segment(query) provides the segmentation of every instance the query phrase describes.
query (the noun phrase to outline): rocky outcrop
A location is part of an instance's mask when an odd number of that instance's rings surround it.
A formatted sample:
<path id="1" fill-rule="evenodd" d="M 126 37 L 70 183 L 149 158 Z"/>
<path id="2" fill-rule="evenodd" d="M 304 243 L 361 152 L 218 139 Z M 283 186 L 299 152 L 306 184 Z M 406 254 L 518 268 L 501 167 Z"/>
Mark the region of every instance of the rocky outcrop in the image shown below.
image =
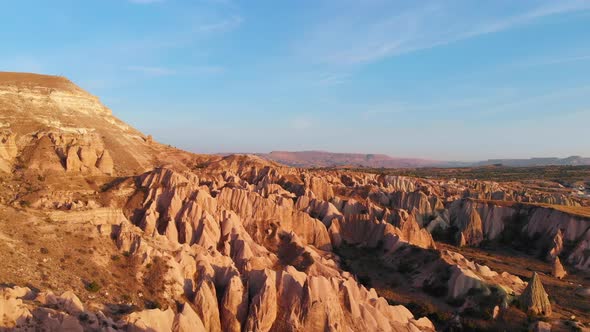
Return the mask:
<path id="1" fill-rule="evenodd" d="M 248 312 L 248 316 L 246 320 L 246 330 L 266 332 L 270 331 L 277 317 L 277 301 L 276 278 L 276 273 L 273 271 L 265 270 L 259 273 L 256 273 L 250 278 L 251 282 L 249 293 L 253 295 Z"/>
<path id="2" fill-rule="evenodd" d="M 581 270 L 590 271 L 590 229 L 588 229 L 585 234 L 568 257 L 567 262 L 573 265 L 577 268 Z"/>
<path id="3" fill-rule="evenodd" d="M 332 187 L 324 178 L 313 176 L 305 176 L 304 179 L 305 184 L 309 189 L 310 192 L 313 193 L 313 198 L 317 198 L 324 201 L 330 201 L 334 197 L 334 193 Z"/>
<path id="4" fill-rule="evenodd" d="M 22 153 L 22 157 L 24 164 L 28 170 L 31 170 L 43 173 L 52 172 L 64 172 L 63 161 L 57 153 L 55 144 L 50 137 L 44 135 L 39 137 L 35 137 L 31 143 L 25 147 Z"/>
<path id="5" fill-rule="evenodd" d="M 122 323 L 116 324 L 112 319 L 108 318 L 100 311 L 96 312 L 88 311 L 78 297 L 71 291 L 67 291 L 57 297 L 52 291 L 38 292 L 28 288 L 15 286 L 11 288 L 0 288 L 0 331 L 66 331 L 79 332 L 91 330 L 98 330 L 102 327 L 108 327 L 107 331 L 118 331 L 122 327 L 128 330 L 138 330 L 131 326 L 127 329 Z M 134 316 L 141 316 L 140 313 Z"/>
<path id="6" fill-rule="evenodd" d="M 18 288 L 8 288 L 0 289 L 0 328 L 15 328 L 23 325 L 33 316 L 27 306 L 23 304 L 22 298 L 26 297 L 30 293 L 30 289 L 16 287 Z"/>
<path id="7" fill-rule="evenodd" d="M 48 217 L 53 221 L 68 223 L 73 224 L 89 223 L 96 226 L 107 225 L 118 225 L 127 220 L 121 209 L 114 208 L 97 208 L 91 208 L 72 211 L 53 211 L 48 214 Z"/>
<path id="8" fill-rule="evenodd" d="M 2 130 L 0 133 L 0 172 L 8 173 L 12 170 L 13 164 L 18 152 L 16 144 L 16 134 L 9 130 Z"/>
<path id="9" fill-rule="evenodd" d="M 561 229 L 558 229 L 553 239 L 553 242 L 549 251 L 547 255 L 547 260 L 552 261 L 556 260 L 563 250 L 563 235 L 561 231 Z"/>
<path id="10" fill-rule="evenodd" d="M 523 310 L 530 314 L 541 316 L 546 316 L 550 317 L 552 313 L 552 309 L 551 304 L 549 301 L 548 295 L 545 291 L 540 278 L 536 272 L 534 272 L 532 277 L 526 288 L 520 297 L 520 304 Z"/>
<path id="11" fill-rule="evenodd" d="M 385 235 L 384 238 L 384 247 L 388 252 L 392 252 L 400 243 L 404 243 L 424 249 L 435 249 L 436 247 L 435 243 L 430 233 L 425 228 L 421 228 L 415 220 L 414 214 L 410 214 L 403 210 L 399 210 L 394 214 L 393 223 L 396 227 L 387 229 L 385 233 L 396 235 L 402 241 L 396 241 L 392 243 L 392 237 Z"/>
<path id="12" fill-rule="evenodd" d="M 401 176 L 397 176 L 385 175 L 382 180 L 384 184 L 385 184 L 387 188 L 397 192 L 401 191 L 402 192 L 415 192 L 416 188 L 415 180 L 407 177 Z"/>
<path id="13" fill-rule="evenodd" d="M 460 298 L 466 296 L 471 289 L 488 289 L 494 287 L 501 289 L 505 296 L 513 293 L 520 294 L 525 289 L 525 284 L 520 278 L 505 272 L 499 273 L 484 265 L 481 265 L 467 259 L 463 256 L 457 253 L 449 251 L 443 251 L 442 255 L 442 259 L 450 265 L 451 271 L 450 277 L 448 281 L 448 296 L 451 298 Z"/>
<path id="14" fill-rule="evenodd" d="M 104 174 L 109 175 L 113 175 L 114 169 L 113 161 L 109 153 L 105 148 L 102 139 L 97 135 L 93 133 L 74 133 L 55 131 L 48 131 L 44 132 L 37 132 L 28 137 L 28 141 L 21 154 L 21 158 L 25 165 L 29 170 L 33 170 L 41 172 L 56 172 L 60 173 L 65 171 L 69 173 L 79 174 L 96 175 Z"/>
<path id="15" fill-rule="evenodd" d="M 175 316 L 173 310 L 170 308 L 164 311 L 157 309 L 147 310 L 139 312 L 135 312 L 129 315 L 124 319 L 128 326 L 127 331 L 136 332 L 150 331 L 157 332 L 165 332 L 172 331 Z"/>
<path id="16" fill-rule="evenodd" d="M 567 262 L 583 270 L 590 269 L 590 257 L 585 250 L 590 247 L 590 218 L 574 213 L 569 213 L 557 208 L 527 204 L 502 203 L 489 201 L 479 201 L 467 199 L 452 202 L 448 207 L 450 224 L 458 228 L 459 232 L 455 234 L 458 244 L 469 246 L 478 246 L 482 240 L 496 240 L 507 234 L 506 238 L 518 238 L 529 243 L 529 247 L 547 251 L 542 253 L 550 263 L 559 255 L 563 254 Z M 433 220 L 427 228 L 432 231 L 439 225 L 447 229 L 444 218 L 438 218 Z M 564 253 L 564 245 L 566 241 L 575 244 L 574 249 Z"/>
<path id="17" fill-rule="evenodd" d="M 293 231 L 306 242 L 324 250 L 331 250 L 331 245 L 330 240 L 325 226 L 318 220 L 313 218 L 306 214 L 294 209 L 292 202 L 279 197 L 273 200 L 264 198 L 254 193 L 243 190 L 224 188 L 218 197 L 219 205 L 236 212 L 242 219 L 245 227 L 257 243 L 267 243 L 271 245 L 278 242 L 278 231 L 281 230 L 286 232 Z"/>
<path id="18" fill-rule="evenodd" d="M 101 155 L 96 164 L 96 166 L 100 172 L 101 172 L 107 175 L 113 175 L 114 171 L 114 165 L 113 160 L 108 150 L 103 150 L 102 154 Z"/>
<path id="19" fill-rule="evenodd" d="M 567 274 L 567 273 L 564 268 L 560 261 L 559 257 L 555 257 L 555 258 L 552 265 L 552 276 L 556 277 L 554 278 L 563 279 Z"/>
<path id="20" fill-rule="evenodd" d="M 224 331 L 233 332 L 240 332 L 246 320 L 248 309 L 248 292 L 245 288 L 240 276 L 235 275 L 230 280 L 228 284 L 220 306 L 221 324 L 223 327 Z"/>
<path id="21" fill-rule="evenodd" d="M 491 240 L 495 240 L 504 231 L 505 223 L 512 223 L 517 212 L 512 207 L 495 204 L 492 202 L 488 203 L 483 202 L 474 204 L 482 222 L 484 238 Z"/>
<path id="22" fill-rule="evenodd" d="M 85 137 L 77 138 L 69 142 L 67 139 L 61 138 L 63 145 L 57 148 L 67 152 L 65 159 L 66 169 L 67 172 L 92 174 L 100 174 L 113 175 L 113 161 L 108 151 L 104 149 L 102 141 L 97 137 L 89 136 L 91 137 Z"/>
<path id="23" fill-rule="evenodd" d="M 372 218 L 369 214 L 362 214 L 350 215 L 343 219 L 334 219 L 329 229 L 330 237 L 334 247 L 338 247 L 344 243 L 356 245 L 367 248 L 375 248 L 380 245 L 387 253 L 391 253 L 403 246 L 410 245 L 426 249 L 435 248 L 435 244 L 429 232 L 418 225 L 413 216 L 402 210 L 399 210 L 396 224 L 392 224 Z"/>
<path id="24" fill-rule="evenodd" d="M 478 246 L 484 238 L 483 225 L 481 218 L 472 200 L 468 200 L 466 201 L 458 201 L 454 202 L 450 209 L 450 216 L 451 224 L 456 225 L 460 232 L 459 236 L 462 238 L 463 245 L 470 246 Z"/>
<path id="25" fill-rule="evenodd" d="M 206 331 L 203 323 L 201 319 L 187 302 L 186 303 L 182 305 L 182 309 L 175 317 L 172 328 L 172 331 L 177 332 L 204 332 Z"/>
<path id="26" fill-rule="evenodd" d="M 567 241 L 576 242 L 583 236 L 590 226 L 590 220 L 587 218 L 577 216 L 574 214 L 569 214 L 555 209 L 538 207 L 540 208 L 534 208 L 530 217 L 523 230 L 529 237 L 533 237 L 537 235 L 548 237 L 552 237 L 560 231 L 562 232 L 562 238 Z"/>
<path id="27" fill-rule="evenodd" d="M 547 255 L 548 259 L 561 254 L 563 250 L 563 243 L 567 241 L 576 245 L 570 253 L 565 253 L 567 258 L 566 261 L 580 269 L 585 270 L 590 269 L 590 256 L 586 249 L 590 248 L 590 218 L 568 213 L 550 208 L 543 208 L 539 207 L 533 209 L 530 219 L 526 224 L 522 231 L 530 237 L 538 237 L 550 250 Z"/>
<path id="28" fill-rule="evenodd" d="M 336 206 L 329 202 L 315 199 L 312 199 L 307 196 L 299 196 L 296 201 L 295 208 L 308 214 L 311 216 L 321 220 L 324 225 L 329 228 L 331 224 L 332 220 L 337 219 L 343 220 L 345 217 L 341 213 Z"/>
<path id="29" fill-rule="evenodd" d="M 431 205 L 431 201 L 427 195 L 422 191 L 406 192 L 400 191 L 392 194 L 391 199 L 391 207 L 397 209 L 403 209 L 414 214 L 419 225 L 422 226 L 426 225 L 431 220 L 435 213 L 436 209 L 442 208 L 440 203 L 434 206 Z"/>

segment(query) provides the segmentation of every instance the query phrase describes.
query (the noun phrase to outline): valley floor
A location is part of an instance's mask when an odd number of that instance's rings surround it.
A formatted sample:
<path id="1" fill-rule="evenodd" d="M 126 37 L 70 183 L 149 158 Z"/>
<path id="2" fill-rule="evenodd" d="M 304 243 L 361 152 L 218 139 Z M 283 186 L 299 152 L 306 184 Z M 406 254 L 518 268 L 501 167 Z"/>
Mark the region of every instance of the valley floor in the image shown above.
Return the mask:
<path id="1" fill-rule="evenodd" d="M 577 289 L 590 287 L 590 273 L 583 271 L 572 271 L 562 280 L 551 277 L 551 264 L 533 256 L 509 249 L 459 247 L 441 242 L 436 242 L 437 250 L 447 250 L 456 252 L 481 265 L 485 265 L 496 271 L 509 273 L 526 280 L 530 279 L 534 271 L 543 273 L 541 278 L 553 306 L 553 331 L 571 331 L 571 328 L 556 320 L 568 321 L 574 316 L 582 323 L 590 323 L 590 300 L 576 294 Z M 427 294 L 409 282 L 408 275 L 416 272 L 400 270 L 385 267 L 375 249 L 365 249 L 347 245 L 338 250 L 346 269 L 357 276 L 360 282 L 366 286 L 375 288 L 378 294 L 386 299 L 392 304 L 401 304 L 411 309 L 414 314 L 427 316 L 436 324 L 437 329 L 444 330 L 452 328 L 454 318 L 458 317 L 461 306 L 445 298 Z M 460 319 L 464 328 L 484 330 L 515 331 L 528 330 L 527 317 L 523 312 L 509 308 L 496 320 L 479 317 L 479 314 L 472 316 L 462 314 Z"/>

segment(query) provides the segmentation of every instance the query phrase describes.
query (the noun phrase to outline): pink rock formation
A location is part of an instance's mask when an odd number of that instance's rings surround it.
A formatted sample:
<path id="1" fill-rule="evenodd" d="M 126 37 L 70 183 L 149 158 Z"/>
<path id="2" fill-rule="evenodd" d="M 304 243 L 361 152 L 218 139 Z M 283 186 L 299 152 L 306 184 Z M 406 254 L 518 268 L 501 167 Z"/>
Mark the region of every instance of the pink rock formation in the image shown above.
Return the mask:
<path id="1" fill-rule="evenodd" d="M 157 309 L 150 310 L 146 310 L 139 312 L 135 312 L 127 316 L 125 320 L 128 325 L 127 331 L 138 332 L 150 331 L 157 332 L 165 332 L 172 331 L 175 316 L 173 309 L 168 309 L 164 311 Z"/>
<path id="2" fill-rule="evenodd" d="M 16 145 L 16 134 L 9 130 L 2 130 L 0 133 L 0 171 L 8 173 L 12 170 L 13 163 L 18 154 L 18 149 Z"/>
<path id="3" fill-rule="evenodd" d="M 343 252 L 357 249 L 373 253 L 373 264 L 384 267 L 396 277 L 403 276 L 420 301 L 428 297 L 432 284 L 441 298 L 470 298 L 473 289 L 497 289 L 504 298 L 522 293 L 521 302 L 531 312 L 545 314 L 551 310 L 538 276 L 534 275 L 527 289 L 521 279 L 464 257 L 477 248 L 468 248 L 463 256 L 446 244 L 436 245 L 428 230 L 456 230 L 460 245 L 477 247 L 484 240 L 503 240 L 506 234 L 519 240 L 536 237 L 530 244 L 534 249 L 549 248 L 548 258 L 555 259 L 553 275 L 559 278 L 565 274 L 559 255 L 575 268 L 590 270 L 588 218 L 575 211 L 536 203 L 582 206 L 586 201 L 556 186 L 544 191 L 545 185 L 450 179 L 422 179 L 340 170 L 304 170 L 285 167 L 250 155 L 212 156 L 195 155 L 160 145 L 116 119 L 96 99 L 62 78 L 51 78 L 51 87 L 39 86 L 48 79 L 36 77 L 34 84 L 0 84 L 0 98 L 2 116 L 10 116 L 9 129 L 0 131 L 0 171 L 7 173 L 2 182 L 2 217 L 26 216 L 28 227 L 38 227 L 33 234 L 54 235 L 57 226 L 98 237 L 101 246 L 94 256 L 97 275 L 114 266 L 109 258 L 124 255 L 129 261 L 130 286 L 143 283 L 152 265 L 164 266 L 157 280 L 164 310 L 137 310 L 116 322 L 97 309 L 118 297 L 104 293 L 75 295 L 71 290 L 58 296 L 49 291 L 38 293 L 16 288 L 0 289 L 0 318 L 9 329 L 23 323 L 51 330 L 97 330 L 106 325 L 111 330 L 150 331 L 432 331 L 436 327 L 426 318 L 416 318 L 404 306 L 392 306 L 373 289 L 364 288 L 345 267 L 349 267 Z M 21 178 L 36 184 L 35 190 L 22 187 Z M 573 250 L 563 250 L 563 243 L 573 243 Z M 23 240 L 5 241 L 10 247 Z M 54 263 L 56 257 L 48 257 L 48 266 Z M 4 231 L 0 236 L 9 238 L 13 234 Z"/>
<path id="4" fill-rule="evenodd" d="M 464 239 L 464 244 L 468 246 L 478 246 L 484 238 L 483 235 L 483 225 L 479 214 L 472 201 L 466 200 L 468 201 L 457 201 L 452 205 L 450 214 L 451 222 L 457 225 L 461 233 L 460 234 Z"/>
<path id="5" fill-rule="evenodd" d="M 559 257 L 555 257 L 552 267 L 552 275 L 557 278 L 559 279 L 563 279 L 567 274 L 567 273 L 564 268 L 560 261 Z"/>
<path id="6" fill-rule="evenodd" d="M 534 272 L 531 280 L 526 288 L 520 297 L 520 302 L 522 309 L 529 313 L 540 316 L 546 316 L 550 317 L 552 313 L 551 303 L 549 302 L 548 295 L 545 291 L 540 278 L 536 272 Z"/>
<path id="7" fill-rule="evenodd" d="M 24 323 L 33 316 L 30 311 L 24 304 L 22 299 L 29 290 L 21 289 L 25 292 L 22 292 L 18 289 L 5 288 L 0 290 L 0 328 L 13 328 Z"/>
<path id="8" fill-rule="evenodd" d="M 553 239 L 553 242 L 551 247 L 547 255 L 547 260 L 552 261 L 556 259 L 561 253 L 563 249 L 563 235 L 561 231 L 561 229 L 558 229 Z"/>

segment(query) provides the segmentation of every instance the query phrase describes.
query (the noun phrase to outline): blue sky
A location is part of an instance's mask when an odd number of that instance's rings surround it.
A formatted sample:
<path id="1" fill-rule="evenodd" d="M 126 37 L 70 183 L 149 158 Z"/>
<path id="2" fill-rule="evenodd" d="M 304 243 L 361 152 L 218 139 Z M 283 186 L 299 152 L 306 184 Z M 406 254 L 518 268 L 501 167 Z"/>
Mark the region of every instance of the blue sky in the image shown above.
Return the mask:
<path id="1" fill-rule="evenodd" d="M 469 160 L 516 157 L 590 155 L 590 0 L 530 1 L 423 1 L 347 0 L 251 1 L 223 0 L 36 0 L 7 1 L 0 12 L 0 70 L 37 72 L 64 75 L 97 96 L 122 119 L 163 142 L 196 152 L 267 152 L 273 150 L 322 150 L 340 152 L 386 153 L 393 156 L 453 160 Z"/>

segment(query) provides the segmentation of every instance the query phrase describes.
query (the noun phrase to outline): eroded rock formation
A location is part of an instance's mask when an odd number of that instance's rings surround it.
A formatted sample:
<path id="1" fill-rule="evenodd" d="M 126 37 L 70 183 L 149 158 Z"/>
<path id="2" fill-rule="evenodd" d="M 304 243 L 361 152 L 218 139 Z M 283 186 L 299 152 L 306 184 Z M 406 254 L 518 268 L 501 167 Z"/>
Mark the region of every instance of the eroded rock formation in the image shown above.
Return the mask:
<path id="1" fill-rule="evenodd" d="M 42 280 L 44 289 L 0 286 L 0 328 L 61 330 L 194 331 L 429 331 L 445 326 L 452 319 L 434 310 L 435 321 L 416 316 L 407 308 L 416 309 L 415 301 L 431 299 L 437 310 L 452 310 L 463 316 L 475 310 L 499 321 L 517 296 L 524 309 L 539 315 L 551 315 L 551 305 L 536 273 L 527 286 L 518 276 L 523 272 L 503 272 L 504 261 L 487 258 L 495 252 L 480 253 L 478 247 L 494 248 L 497 244 L 541 258 L 539 265 L 553 263 L 553 276 L 563 279 L 566 266 L 582 274 L 590 268 L 590 228 L 584 199 L 561 190 L 547 191 L 526 184 L 454 179 L 425 179 L 339 170 L 307 170 L 290 168 L 250 155 L 212 156 L 196 155 L 163 146 L 119 121 L 95 98 L 63 78 L 0 74 L 0 104 L 7 106 L 0 109 L 0 169 L 3 175 L 0 210 L 2 222 L 0 234 L 8 262 L 15 257 L 34 257 L 17 268 L 7 269 L 8 282 L 17 283 L 23 278 Z M 359 275 L 346 260 L 347 252 L 371 255 Z M 75 273 L 116 285 L 105 285 L 105 290 L 69 270 L 81 266 Z M 409 293 L 395 294 L 401 288 Z M 80 246 L 75 253 L 70 245 Z"/>
<path id="2" fill-rule="evenodd" d="M 548 294 L 546 293 L 540 278 L 536 272 L 534 272 L 532 277 L 526 288 L 522 294 L 520 298 L 520 303 L 523 309 L 529 313 L 535 315 L 542 316 L 546 316 L 550 317 L 552 313 L 551 303 L 549 301 Z"/>

